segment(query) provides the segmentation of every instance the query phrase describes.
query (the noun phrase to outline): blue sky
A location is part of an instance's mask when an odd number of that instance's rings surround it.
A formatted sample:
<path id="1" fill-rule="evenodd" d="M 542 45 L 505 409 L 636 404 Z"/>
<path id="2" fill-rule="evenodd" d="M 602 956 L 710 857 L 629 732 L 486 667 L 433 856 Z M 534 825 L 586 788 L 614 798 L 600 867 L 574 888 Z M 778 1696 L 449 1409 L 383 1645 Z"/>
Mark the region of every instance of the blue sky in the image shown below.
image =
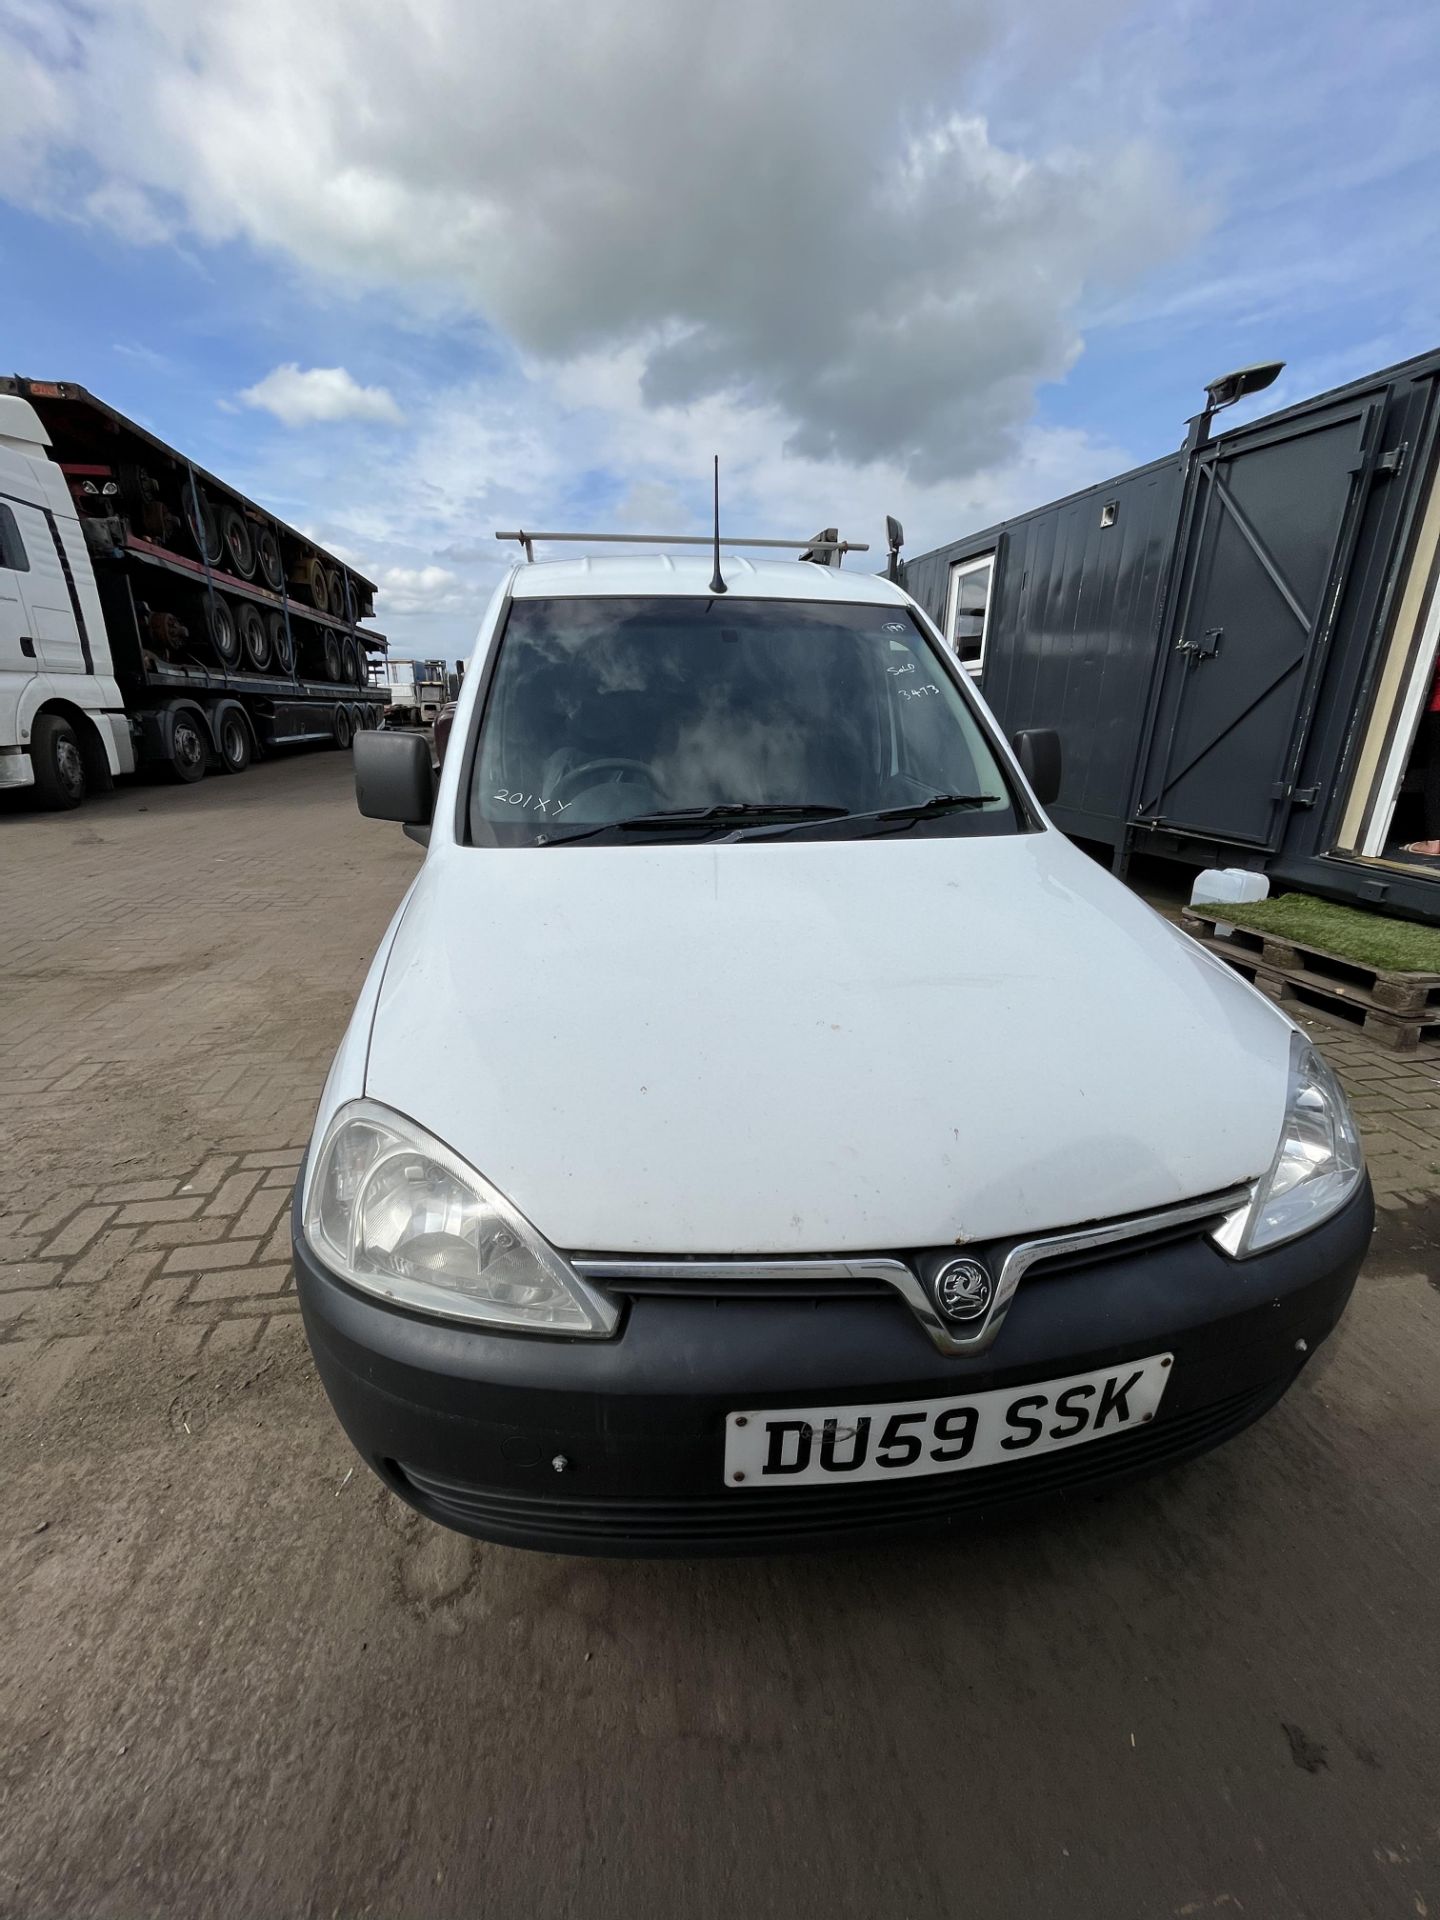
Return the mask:
<path id="1" fill-rule="evenodd" d="M 492 530 L 502 523 L 695 527 L 705 511 L 707 454 L 722 453 L 727 521 L 737 531 L 807 534 L 829 520 L 878 543 L 886 509 L 905 520 L 912 550 L 951 537 L 1174 446 L 1207 377 L 1257 358 L 1289 363 L 1259 412 L 1439 344 L 1440 12 L 1409 0 L 1345 6 L 1164 4 L 895 0 L 883 36 L 861 0 L 777 7 L 621 0 L 585 16 L 547 0 L 345 0 L 210 0 L 115 0 L 103 12 L 54 0 L 0 0 L 0 297 L 11 368 L 82 382 L 337 547 L 382 584 L 380 619 L 404 652 L 463 654 L 502 561 Z"/>

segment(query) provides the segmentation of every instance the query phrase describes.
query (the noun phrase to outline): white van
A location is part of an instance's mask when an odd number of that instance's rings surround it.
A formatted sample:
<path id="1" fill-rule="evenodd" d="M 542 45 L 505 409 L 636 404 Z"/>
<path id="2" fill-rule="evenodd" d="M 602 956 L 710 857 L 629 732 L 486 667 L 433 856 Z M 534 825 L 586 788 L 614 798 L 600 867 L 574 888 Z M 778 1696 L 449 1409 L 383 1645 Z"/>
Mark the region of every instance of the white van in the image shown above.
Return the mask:
<path id="1" fill-rule="evenodd" d="M 355 742 L 360 807 L 428 839 L 428 856 L 382 943 L 326 1085 L 296 1196 L 295 1255 L 304 1320 L 324 1383 L 357 1448 L 389 1487 L 433 1519 L 492 1540 L 584 1553 L 723 1552 L 875 1535 L 1107 1483 L 1184 1459 L 1238 1432 L 1283 1394 L 1343 1312 L 1371 1233 L 1373 1205 L 1353 1122 L 1334 1074 L 1286 1016 L 1076 850 L 1043 816 L 1060 776 L 1053 734 L 1002 740 L 968 676 L 915 603 L 889 580 L 803 564 L 725 559 L 722 594 L 708 560 L 653 557 L 521 564 L 489 606 L 437 788 L 422 739 L 378 734 Z"/>

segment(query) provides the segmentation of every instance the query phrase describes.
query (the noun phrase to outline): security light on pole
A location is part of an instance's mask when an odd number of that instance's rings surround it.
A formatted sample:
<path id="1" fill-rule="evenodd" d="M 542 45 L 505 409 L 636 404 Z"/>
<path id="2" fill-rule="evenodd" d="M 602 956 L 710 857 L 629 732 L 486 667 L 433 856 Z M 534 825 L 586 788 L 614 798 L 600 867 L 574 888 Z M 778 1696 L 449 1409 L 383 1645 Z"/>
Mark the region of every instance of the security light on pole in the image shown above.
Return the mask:
<path id="1" fill-rule="evenodd" d="M 1192 448 L 1203 446 L 1208 438 L 1211 421 L 1216 412 L 1251 394 L 1269 388 L 1286 366 L 1283 361 L 1257 363 L 1234 370 L 1206 384 L 1207 406 L 1187 423 L 1190 428 L 1187 445 Z"/>

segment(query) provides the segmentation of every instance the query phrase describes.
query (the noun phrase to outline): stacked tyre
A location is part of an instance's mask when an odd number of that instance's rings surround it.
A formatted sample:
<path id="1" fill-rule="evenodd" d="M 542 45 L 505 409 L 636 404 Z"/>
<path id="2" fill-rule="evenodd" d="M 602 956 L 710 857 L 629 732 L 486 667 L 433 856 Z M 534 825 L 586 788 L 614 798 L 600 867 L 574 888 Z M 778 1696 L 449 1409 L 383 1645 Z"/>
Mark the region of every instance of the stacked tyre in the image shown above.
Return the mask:
<path id="1" fill-rule="evenodd" d="M 273 529 L 261 523 L 254 531 L 254 542 L 257 569 L 264 585 L 271 591 L 277 594 L 282 592 L 284 584 L 284 570 L 279 540 Z"/>
<path id="2" fill-rule="evenodd" d="M 293 635 L 283 612 L 273 611 L 266 616 L 271 651 L 278 672 L 288 675 L 294 671 L 294 648 Z"/>
<path id="3" fill-rule="evenodd" d="M 312 554 L 299 562 L 291 571 L 291 584 L 300 590 L 316 610 L 327 614 L 329 610 L 329 571 L 318 557 Z"/>
<path id="4" fill-rule="evenodd" d="M 256 565 L 256 552 L 249 521 L 235 506 L 227 505 L 221 508 L 219 523 L 225 563 L 229 571 L 247 580 L 253 578 Z"/>
<path id="5" fill-rule="evenodd" d="M 254 603 L 246 601 L 238 609 L 237 622 L 246 668 L 256 672 L 263 672 L 269 669 L 272 657 L 272 641 L 271 630 L 263 613 Z"/>
<path id="6" fill-rule="evenodd" d="M 231 671 L 239 667 L 243 658 L 244 647 L 236 612 L 232 604 L 217 594 L 211 593 L 206 596 L 203 608 L 203 627 L 217 661 L 224 670 Z"/>
<path id="7" fill-rule="evenodd" d="M 182 491 L 182 514 L 191 540 L 202 562 L 210 566 L 219 565 L 224 550 L 218 519 L 209 501 L 192 481 Z"/>

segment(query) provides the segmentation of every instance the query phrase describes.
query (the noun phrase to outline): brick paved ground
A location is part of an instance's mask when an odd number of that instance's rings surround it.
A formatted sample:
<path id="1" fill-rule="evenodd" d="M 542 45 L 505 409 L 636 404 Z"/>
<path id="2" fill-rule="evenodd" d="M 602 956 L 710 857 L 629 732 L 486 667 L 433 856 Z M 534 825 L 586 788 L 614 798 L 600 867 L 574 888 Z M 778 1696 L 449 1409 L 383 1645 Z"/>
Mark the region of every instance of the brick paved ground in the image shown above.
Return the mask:
<path id="1" fill-rule="evenodd" d="M 12 804 L 0 820 L 0 1105 L 8 1144 L 0 1162 L 0 1391 L 43 1405 L 124 1324 L 167 1322 L 180 1346 L 231 1355 L 263 1341 L 268 1327 L 295 1314 L 286 1215 L 290 1187 L 328 1063 L 375 946 L 420 857 L 397 830 L 360 819 L 349 790 L 349 759 L 323 751 L 264 765 L 238 781 L 214 780 L 197 789 L 128 786 L 73 815 L 39 815 Z"/>
<path id="2" fill-rule="evenodd" d="M 1307 1020 L 1308 1028 L 1345 1081 L 1364 1136 L 1367 1158 L 1381 1207 L 1393 1212 L 1433 1204 L 1440 1193 L 1440 1049 L 1428 1045 L 1417 1054 L 1399 1055 L 1377 1047 L 1347 1025 L 1329 1020 Z"/>

